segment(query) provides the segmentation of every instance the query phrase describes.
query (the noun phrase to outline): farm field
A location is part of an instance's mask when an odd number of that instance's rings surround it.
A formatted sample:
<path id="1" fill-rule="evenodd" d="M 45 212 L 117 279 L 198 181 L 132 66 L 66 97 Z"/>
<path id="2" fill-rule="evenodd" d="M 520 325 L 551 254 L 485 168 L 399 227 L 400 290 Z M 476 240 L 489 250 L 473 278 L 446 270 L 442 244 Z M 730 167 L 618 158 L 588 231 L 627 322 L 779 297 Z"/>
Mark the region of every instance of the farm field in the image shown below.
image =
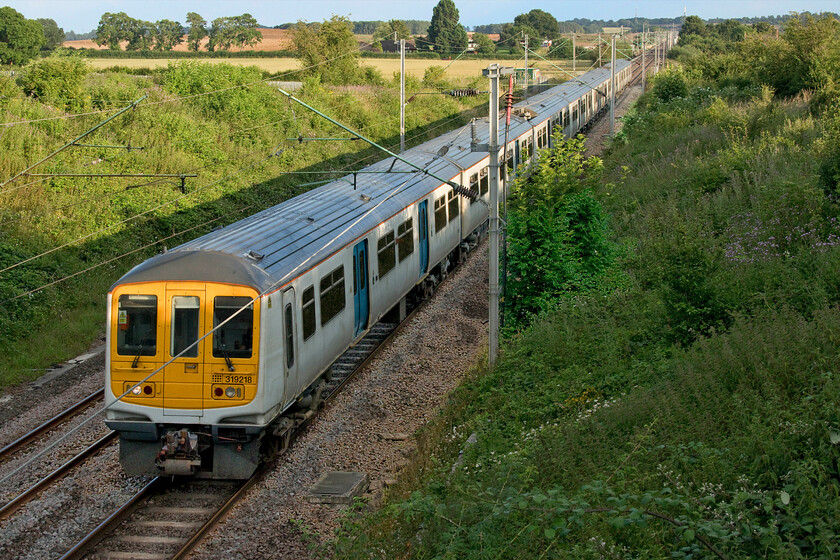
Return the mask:
<path id="1" fill-rule="evenodd" d="M 475 60 L 460 60 L 452 61 L 429 59 L 407 59 L 406 64 L 406 72 L 422 80 L 426 69 L 432 66 L 449 66 L 446 73 L 448 78 L 458 80 L 468 80 L 481 76 L 482 70 L 495 61 L 491 59 Z M 273 74 L 299 69 L 299 60 L 292 58 L 202 58 L 201 62 L 219 63 L 221 62 L 238 66 L 254 66 Z M 99 70 L 120 66 L 131 68 L 157 68 L 166 67 L 171 62 L 177 62 L 184 59 L 97 59 L 87 59 L 92 68 Z M 399 72 L 400 59 L 361 59 L 361 64 L 375 68 L 380 71 L 385 78 L 390 78 L 395 72 Z M 542 60 L 533 64 L 528 64 L 535 66 L 550 74 L 561 73 L 552 67 L 552 64 L 571 71 L 571 61 L 554 61 L 550 64 Z M 501 60 L 496 62 L 508 66 L 521 66 L 524 60 Z M 578 74 L 586 70 L 591 63 L 587 61 L 578 61 Z"/>

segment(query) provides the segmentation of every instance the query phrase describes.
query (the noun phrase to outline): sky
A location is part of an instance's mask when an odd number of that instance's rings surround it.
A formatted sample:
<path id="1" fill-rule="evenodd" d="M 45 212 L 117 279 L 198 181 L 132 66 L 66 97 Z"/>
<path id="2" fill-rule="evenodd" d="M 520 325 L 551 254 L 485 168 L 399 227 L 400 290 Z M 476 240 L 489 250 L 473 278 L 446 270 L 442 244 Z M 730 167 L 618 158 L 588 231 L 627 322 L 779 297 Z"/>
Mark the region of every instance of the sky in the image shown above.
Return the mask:
<path id="1" fill-rule="evenodd" d="M 334 14 L 348 16 L 352 21 L 402 19 L 429 20 L 437 0 L 136 0 L 0 0 L 0 6 L 10 6 L 30 19 L 51 18 L 64 30 L 82 33 L 95 30 L 102 15 L 107 12 L 125 12 L 131 17 L 148 21 L 168 19 L 185 23 L 187 12 L 198 12 L 207 22 L 219 17 L 250 13 L 261 25 L 272 26 L 300 20 L 323 21 Z M 686 10 L 688 15 L 697 15 L 704 19 L 782 15 L 792 12 L 840 11 L 840 0 L 689 0 L 679 1 L 657 0 L 529 0 L 525 2 L 508 0 L 455 0 L 461 23 L 468 27 L 484 24 L 510 22 L 517 15 L 536 8 L 549 12 L 560 21 L 577 18 L 600 19 L 679 17 Z"/>

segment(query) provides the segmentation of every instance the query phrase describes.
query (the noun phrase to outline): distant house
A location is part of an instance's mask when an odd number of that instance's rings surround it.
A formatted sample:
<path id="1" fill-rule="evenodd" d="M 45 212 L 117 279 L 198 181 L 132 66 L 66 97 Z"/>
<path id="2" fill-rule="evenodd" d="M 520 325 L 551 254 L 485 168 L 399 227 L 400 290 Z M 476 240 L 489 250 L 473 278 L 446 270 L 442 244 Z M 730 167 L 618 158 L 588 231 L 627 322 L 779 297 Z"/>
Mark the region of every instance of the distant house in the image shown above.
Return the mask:
<path id="1" fill-rule="evenodd" d="M 382 40 L 380 43 L 384 52 L 396 53 L 400 53 L 400 45 L 399 41 L 387 40 Z M 415 43 L 406 39 L 405 48 L 406 52 L 415 52 L 417 49 Z"/>
<path id="2" fill-rule="evenodd" d="M 475 32 L 467 32 L 468 37 L 468 41 L 467 52 L 475 52 L 477 46 L 474 41 Z M 491 41 L 496 42 L 500 41 L 500 34 L 486 34 Z"/>

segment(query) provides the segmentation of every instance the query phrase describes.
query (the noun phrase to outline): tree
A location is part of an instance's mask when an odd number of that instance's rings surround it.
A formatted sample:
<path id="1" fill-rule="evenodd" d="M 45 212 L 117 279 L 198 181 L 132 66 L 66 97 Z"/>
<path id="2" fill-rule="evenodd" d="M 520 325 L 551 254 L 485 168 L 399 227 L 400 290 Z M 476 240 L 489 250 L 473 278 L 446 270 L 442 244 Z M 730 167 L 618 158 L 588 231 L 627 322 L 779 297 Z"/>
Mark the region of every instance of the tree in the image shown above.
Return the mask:
<path id="1" fill-rule="evenodd" d="M 435 49 L 443 52 L 460 51 L 466 48 L 468 41 L 466 30 L 459 22 L 459 12 L 452 0 L 442 0 L 433 8 L 433 14 L 428 31 L 428 41 L 434 45 Z"/>
<path id="2" fill-rule="evenodd" d="M 695 15 L 685 17 L 685 20 L 680 31 L 680 39 L 687 38 L 691 35 L 696 35 L 703 36 L 707 35 L 707 31 L 706 26 L 702 19 Z"/>
<path id="3" fill-rule="evenodd" d="M 101 17 L 96 32 L 95 42 L 99 45 L 108 45 L 109 50 L 119 50 L 121 41 L 130 41 L 133 37 L 134 19 L 129 17 L 125 12 L 113 13 L 106 12 Z"/>
<path id="4" fill-rule="evenodd" d="M 254 45 L 262 40 L 262 34 L 257 29 L 257 21 L 250 14 L 246 13 L 239 16 L 217 18 L 213 20 L 209 33 L 208 50 L 213 51 L 218 49 L 227 50 L 234 46 L 243 48 Z"/>
<path id="5" fill-rule="evenodd" d="M 343 16 L 334 16 L 320 24 L 310 25 L 303 21 L 299 21 L 294 31 L 293 39 L 297 53 L 303 67 L 303 75 L 320 75 L 322 82 L 344 85 L 351 83 L 360 75 L 359 59 L 360 55 L 355 37 L 349 19 Z"/>
<path id="6" fill-rule="evenodd" d="M 206 28 L 207 22 L 198 13 L 192 12 L 187 13 L 187 21 L 190 26 L 187 40 L 188 48 L 193 51 L 197 52 L 199 50 L 201 41 L 209 35 Z"/>
<path id="7" fill-rule="evenodd" d="M 729 19 L 714 26 L 714 31 L 716 35 L 725 40 L 736 42 L 743 41 L 746 35 L 746 27 L 734 20 Z"/>
<path id="8" fill-rule="evenodd" d="M 533 38 L 549 39 L 551 40 L 556 39 L 559 35 L 559 23 L 551 14 L 539 9 L 533 9 L 530 12 L 516 16 L 514 20 L 514 25 L 523 26 L 527 26 L 537 31 L 537 35 Z"/>
<path id="9" fill-rule="evenodd" d="M 407 24 L 401 20 L 392 20 L 382 23 L 376 30 L 374 34 L 374 41 L 389 40 L 395 40 L 395 33 L 396 35 L 396 40 L 404 39 L 408 39 L 412 36 L 410 30 Z"/>
<path id="10" fill-rule="evenodd" d="M 29 20 L 11 7 L 1 7 L 0 12 L 0 63 L 22 65 L 38 55 L 41 47 L 45 42 L 44 32 L 41 24 L 34 20 Z"/>
<path id="11" fill-rule="evenodd" d="M 473 37 L 473 41 L 476 46 L 476 52 L 484 54 L 490 54 L 496 52 L 496 45 L 486 34 L 480 33 L 474 33 Z"/>
<path id="12" fill-rule="evenodd" d="M 154 25 L 150 22 L 132 18 L 128 18 L 127 25 L 128 43 L 126 46 L 126 51 L 150 50 L 154 43 L 154 36 L 155 30 Z"/>
<path id="13" fill-rule="evenodd" d="M 170 51 L 175 46 L 183 42 L 183 36 L 181 24 L 177 22 L 166 19 L 155 22 L 153 30 L 154 48 L 159 51 Z"/>
<path id="14" fill-rule="evenodd" d="M 754 24 L 754 29 L 756 33 L 762 34 L 771 32 L 775 33 L 776 28 L 769 23 L 764 21 L 759 21 Z"/>
<path id="15" fill-rule="evenodd" d="M 65 40 L 65 34 L 63 29 L 58 27 L 57 23 L 52 19 L 46 19 L 40 18 L 36 20 L 42 25 L 45 38 L 45 42 L 42 48 L 44 50 L 53 50 L 61 45 Z"/>
<path id="16" fill-rule="evenodd" d="M 500 37 L 500 41 L 504 44 L 510 47 L 512 52 L 524 53 L 524 36 L 528 35 L 530 41 L 529 48 L 533 48 L 535 42 L 539 41 L 540 33 L 532 27 L 524 24 L 506 24 L 503 28 Z"/>

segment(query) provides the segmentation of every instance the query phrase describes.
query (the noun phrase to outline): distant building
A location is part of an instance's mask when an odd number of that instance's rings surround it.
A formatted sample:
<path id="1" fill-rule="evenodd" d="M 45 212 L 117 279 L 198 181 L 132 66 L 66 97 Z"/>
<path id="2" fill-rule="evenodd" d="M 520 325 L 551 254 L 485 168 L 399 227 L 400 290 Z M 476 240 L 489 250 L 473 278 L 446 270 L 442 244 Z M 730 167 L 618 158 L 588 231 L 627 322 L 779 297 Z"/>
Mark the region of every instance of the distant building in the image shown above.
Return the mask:
<path id="1" fill-rule="evenodd" d="M 399 41 L 387 40 L 381 40 L 380 43 L 384 52 L 395 53 L 400 53 L 400 45 Z M 415 43 L 412 41 L 406 40 L 405 47 L 406 52 L 415 52 L 417 49 Z"/>
<path id="2" fill-rule="evenodd" d="M 477 46 L 475 42 L 474 43 L 474 38 L 475 32 L 467 32 L 468 37 L 468 41 L 467 52 L 475 52 Z M 489 39 L 494 42 L 498 42 L 500 39 L 500 34 L 486 34 Z"/>

